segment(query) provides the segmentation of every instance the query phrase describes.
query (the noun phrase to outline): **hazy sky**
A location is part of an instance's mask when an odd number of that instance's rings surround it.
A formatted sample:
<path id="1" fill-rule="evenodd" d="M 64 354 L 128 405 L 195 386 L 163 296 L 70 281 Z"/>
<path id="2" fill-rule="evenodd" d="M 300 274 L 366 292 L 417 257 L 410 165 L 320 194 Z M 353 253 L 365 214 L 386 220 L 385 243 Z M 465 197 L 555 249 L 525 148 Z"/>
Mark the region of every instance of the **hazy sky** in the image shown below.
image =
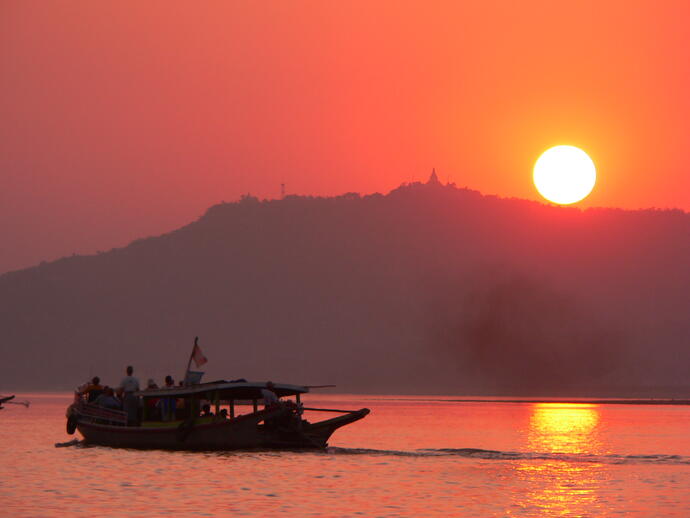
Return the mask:
<path id="1" fill-rule="evenodd" d="M 690 47 L 687 36 L 690 2 L 584 2 L 399 2 L 316 1 L 312 2 L 234 2 L 108 1 L 36 2 L 0 2 L 0 272 L 67 255 L 124 245 L 135 238 L 167 231 L 197 218 L 209 205 L 250 192 L 260 197 L 278 197 L 282 181 L 290 193 L 329 195 L 350 191 L 386 191 L 405 181 L 426 178 L 434 165 L 442 179 L 500 196 L 540 199 L 531 182 L 531 166 L 541 151 L 555 144 L 574 144 L 586 150 L 598 165 L 599 183 L 581 206 L 690 208 L 690 173 L 687 137 L 690 132 Z"/>

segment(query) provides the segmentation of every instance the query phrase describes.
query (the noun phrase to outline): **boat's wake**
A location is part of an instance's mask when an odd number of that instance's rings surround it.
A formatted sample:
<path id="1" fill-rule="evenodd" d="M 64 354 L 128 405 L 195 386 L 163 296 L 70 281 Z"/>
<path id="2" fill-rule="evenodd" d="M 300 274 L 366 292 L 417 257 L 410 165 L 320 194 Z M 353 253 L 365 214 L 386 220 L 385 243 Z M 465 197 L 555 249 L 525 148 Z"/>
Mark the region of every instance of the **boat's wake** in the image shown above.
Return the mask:
<path id="1" fill-rule="evenodd" d="M 331 454 L 392 456 L 407 457 L 458 457 L 482 460 L 515 461 L 531 461 L 546 460 L 572 463 L 576 462 L 610 464 L 650 463 L 655 464 L 690 464 L 690 457 L 679 455 L 627 455 L 609 454 L 599 455 L 595 454 L 520 452 L 501 451 L 470 448 L 459 448 L 421 449 L 409 451 L 329 447 L 326 451 Z"/>
<path id="2" fill-rule="evenodd" d="M 661 464 L 690 465 L 690 456 L 661 454 L 653 455 L 626 455 L 612 454 L 562 453 L 518 452 L 479 449 L 473 448 L 452 448 L 405 450 L 392 450 L 357 448 L 328 447 L 324 450 L 320 450 L 319 454 L 349 455 L 407 457 L 430 458 L 440 458 L 457 457 L 469 459 L 500 461 L 553 461 L 571 463 L 626 464 Z M 275 455 L 277 450 L 269 449 L 255 449 L 218 452 L 212 451 L 206 452 L 216 455 L 233 455 L 250 453 Z M 86 444 L 77 439 L 62 443 L 56 443 L 54 447 L 76 447 L 81 448 L 100 447 Z M 293 450 L 287 449 L 293 453 L 314 453 L 314 450 L 297 449 Z"/>
<path id="3" fill-rule="evenodd" d="M 66 442 L 61 442 L 55 443 L 55 447 L 57 448 L 66 447 L 76 446 L 80 446 L 82 445 L 82 441 L 80 441 L 80 440 L 76 438 Z"/>

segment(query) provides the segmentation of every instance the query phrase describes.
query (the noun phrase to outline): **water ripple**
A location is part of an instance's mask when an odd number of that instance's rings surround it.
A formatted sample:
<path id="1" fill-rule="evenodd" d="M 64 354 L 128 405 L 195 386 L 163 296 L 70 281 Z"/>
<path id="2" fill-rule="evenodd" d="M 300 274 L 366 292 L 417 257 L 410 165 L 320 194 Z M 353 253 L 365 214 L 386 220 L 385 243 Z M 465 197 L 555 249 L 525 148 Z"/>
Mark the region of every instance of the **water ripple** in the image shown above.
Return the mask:
<path id="1" fill-rule="evenodd" d="M 486 460 L 512 461 L 517 460 L 552 460 L 566 462 L 579 462 L 613 464 L 643 463 L 664 464 L 690 464 L 690 457 L 686 456 L 665 454 L 651 455 L 626 455 L 608 454 L 604 455 L 561 453 L 517 452 L 489 450 L 470 448 L 426 448 L 409 451 L 369 449 L 365 448 L 349 448 L 329 447 L 326 452 L 334 454 L 355 455 L 371 455 L 409 457 L 436 457 L 453 456 Z"/>

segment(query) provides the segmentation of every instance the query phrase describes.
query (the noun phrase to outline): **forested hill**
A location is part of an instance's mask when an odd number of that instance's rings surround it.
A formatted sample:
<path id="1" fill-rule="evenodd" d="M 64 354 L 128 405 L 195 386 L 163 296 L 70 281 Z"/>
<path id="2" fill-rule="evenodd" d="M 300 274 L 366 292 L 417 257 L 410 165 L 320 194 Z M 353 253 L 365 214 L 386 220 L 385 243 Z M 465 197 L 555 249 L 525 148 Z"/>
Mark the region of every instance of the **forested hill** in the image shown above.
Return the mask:
<path id="1" fill-rule="evenodd" d="M 688 395 L 690 350 L 690 215 L 681 211 L 561 208 L 516 199 L 503 199 L 435 182 L 404 185 L 386 195 L 346 195 L 330 198 L 290 196 L 282 200 L 262 201 L 249 197 L 211 207 L 199 220 L 166 235 L 135 241 L 129 246 L 92 256 L 75 256 L 0 276 L 0 324 L 4 365 L 0 391 L 70 388 L 97 374 L 109 385 L 118 382 L 127 364 L 132 364 L 141 380 L 182 375 L 195 334 L 208 358 L 206 379 L 263 379 L 308 384 L 336 383 L 339 391 L 520 395 Z"/>

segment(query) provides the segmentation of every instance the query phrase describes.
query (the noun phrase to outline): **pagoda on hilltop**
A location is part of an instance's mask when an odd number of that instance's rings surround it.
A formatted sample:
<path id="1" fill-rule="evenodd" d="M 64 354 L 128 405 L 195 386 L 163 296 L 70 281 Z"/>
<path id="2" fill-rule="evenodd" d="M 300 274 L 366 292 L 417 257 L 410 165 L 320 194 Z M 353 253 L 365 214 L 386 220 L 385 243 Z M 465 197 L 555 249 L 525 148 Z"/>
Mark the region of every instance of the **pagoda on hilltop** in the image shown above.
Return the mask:
<path id="1" fill-rule="evenodd" d="M 440 186 L 441 184 L 435 171 L 435 168 L 432 168 L 432 172 L 427 183 L 427 185 L 438 185 Z"/>

